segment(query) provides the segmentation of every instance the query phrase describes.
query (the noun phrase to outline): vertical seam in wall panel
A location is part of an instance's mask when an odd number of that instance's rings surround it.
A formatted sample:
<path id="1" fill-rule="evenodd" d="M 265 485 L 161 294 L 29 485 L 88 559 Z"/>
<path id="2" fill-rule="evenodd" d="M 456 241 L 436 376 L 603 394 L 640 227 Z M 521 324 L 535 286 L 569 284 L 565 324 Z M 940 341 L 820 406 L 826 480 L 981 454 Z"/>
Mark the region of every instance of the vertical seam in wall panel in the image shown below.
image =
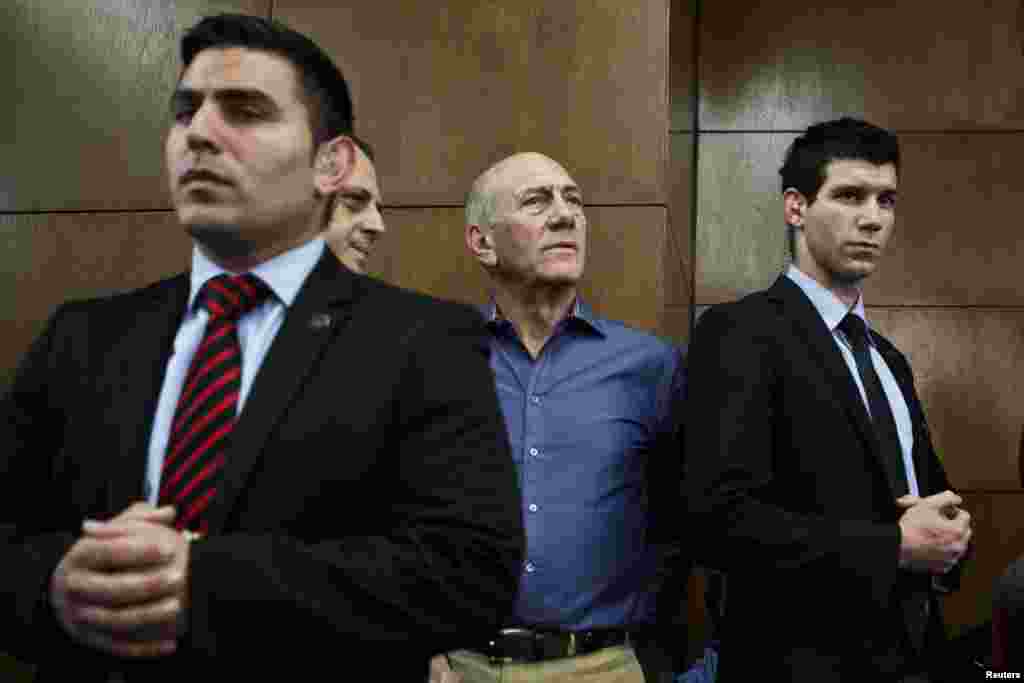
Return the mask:
<path id="1" fill-rule="evenodd" d="M 661 298 L 658 320 L 658 334 L 668 337 L 670 299 L 668 295 L 671 285 L 670 281 L 672 269 L 667 260 L 673 258 L 672 239 L 673 241 L 672 180 L 673 166 L 672 162 L 673 112 L 672 108 L 673 76 L 672 26 L 673 16 L 672 0 L 666 0 L 664 7 L 665 45 L 663 102 L 667 117 L 663 149 L 661 190 L 664 210 L 663 255 L 660 260 L 661 275 L 658 294 Z"/>
<path id="2" fill-rule="evenodd" d="M 268 19 L 273 20 L 274 16 L 275 4 L 275 0 L 269 0 L 268 11 Z"/>
<path id="3" fill-rule="evenodd" d="M 697 249 L 699 173 L 700 123 L 699 109 L 700 103 L 700 32 L 702 9 L 701 0 L 693 0 L 692 45 L 692 65 L 693 71 L 691 85 L 691 133 L 692 137 L 691 176 L 691 199 L 690 214 L 691 218 L 690 243 L 690 321 L 690 338 L 692 336 L 696 320 L 696 278 L 698 254 Z"/>

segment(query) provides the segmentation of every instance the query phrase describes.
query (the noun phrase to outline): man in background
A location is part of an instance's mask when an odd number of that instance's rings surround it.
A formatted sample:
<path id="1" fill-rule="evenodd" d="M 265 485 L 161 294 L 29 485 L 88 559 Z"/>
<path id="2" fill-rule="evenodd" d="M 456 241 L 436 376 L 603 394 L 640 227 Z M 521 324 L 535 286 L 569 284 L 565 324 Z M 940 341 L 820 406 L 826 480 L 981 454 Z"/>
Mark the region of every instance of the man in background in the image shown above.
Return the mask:
<path id="1" fill-rule="evenodd" d="M 352 138 L 356 148 L 356 157 L 353 169 L 341 188 L 331 199 L 328 213 L 330 217 L 325 236 L 328 245 L 340 261 L 353 272 L 365 274 L 368 260 L 377 241 L 383 236 L 387 229 L 381 214 L 382 198 L 374 162 L 374 156 L 370 144 L 353 134 Z"/>

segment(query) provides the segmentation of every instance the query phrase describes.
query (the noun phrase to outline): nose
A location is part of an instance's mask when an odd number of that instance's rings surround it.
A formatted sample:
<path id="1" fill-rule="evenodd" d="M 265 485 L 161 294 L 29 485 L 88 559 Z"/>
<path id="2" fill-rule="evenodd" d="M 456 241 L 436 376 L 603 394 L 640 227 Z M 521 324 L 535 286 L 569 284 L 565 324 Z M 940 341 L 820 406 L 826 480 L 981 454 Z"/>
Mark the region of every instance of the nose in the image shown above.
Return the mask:
<path id="1" fill-rule="evenodd" d="M 864 207 L 859 219 L 859 226 L 863 229 L 873 232 L 881 230 L 883 226 L 883 217 L 885 210 L 881 207 L 877 198 L 871 198 L 864 203 Z"/>
<path id="2" fill-rule="evenodd" d="M 552 205 L 549 223 L 549 228 L 553 230 L 558 229 L 572 229 L 576 223 L 576 208 L 568 203 L 565 198 L 561 194 L 556 193 Z"/>
<path id="3" fill-rule="evenodd" d="M 207 151 L 214 152 L 219 151 L 220 145 L 216 142 L 222 122 L 215 107 L 204 102 L 192 115 L 187 131 L 186 141 L 190 151 Z"/>
<path id="4" fill-rule="evenodd" d="M 379 206 L 375 204 L 368 210 L 368 214 L 361 224 L 361 229 L 366 232 L 371 234 L 376 238 L 387 231 L 386 225 L 381 214 Z"/>

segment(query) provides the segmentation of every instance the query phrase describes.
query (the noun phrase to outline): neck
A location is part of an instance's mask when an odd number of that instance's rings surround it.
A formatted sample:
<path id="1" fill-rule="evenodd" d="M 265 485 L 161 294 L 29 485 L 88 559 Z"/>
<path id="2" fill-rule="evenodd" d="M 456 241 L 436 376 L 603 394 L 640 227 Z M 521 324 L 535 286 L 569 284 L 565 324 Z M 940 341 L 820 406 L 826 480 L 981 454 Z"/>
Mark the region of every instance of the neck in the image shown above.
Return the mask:
<path id="1" fill-rule="evenodd" d="M 859 300 L 861 293 L 861 279 L 853 282 L 839 280 L 818 269 L 808 269 L 803 267 L 798 263 L 794 262 L 794 266 L 807 276 L 811 278 L 834 295 L 850 310 Z"/>
<path id="2" fill-rule="evenodd" d="M 848 285 L 844 286 L 839 286 L 829 287 L 829 289 L 848 309 L 852 309 L 857 302 L 860 296 L 860 288 L 856 285 Z"/>
<path id="3" fill-rule="evenodd" d="M 247 272 L 259 265 L 295 248 L 302 246 L 318 236 L 320 230 L 310 229 L 291 236 L 287 239 L 279 240 L 269 244 L 256 244 L 246 239 L 237 231 L 214 230 L 206 231 L 199 228 L 189 228 L 189 232 L 195 243 L 206 258 L 225 270 L 235 273 Z"/>
<path id="4" fill-rule="evenodd" d="M 495 300 L 504 317 L 512 323 L 524 345 L 532 357 L 536 358 L 554 332 L 556 325 L 569 314 L 577 295 L 575 286 L 569 286 L 538 288 L 517 288 L 505 286 L 498 286 L 494 294 Z"/>

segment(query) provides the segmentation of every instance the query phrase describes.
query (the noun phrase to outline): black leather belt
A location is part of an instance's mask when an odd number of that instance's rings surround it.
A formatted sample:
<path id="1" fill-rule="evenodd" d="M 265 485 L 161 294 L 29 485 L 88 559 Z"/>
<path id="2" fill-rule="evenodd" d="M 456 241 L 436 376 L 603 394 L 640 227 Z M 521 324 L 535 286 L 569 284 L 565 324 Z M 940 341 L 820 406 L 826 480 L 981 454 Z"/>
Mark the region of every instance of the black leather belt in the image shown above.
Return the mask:
<path id="1" fill-rule="evenodd" d="M 508 628 L 502 630 L 479 647 L 475 649 L 488 656 L 492 663 L 516 663 L 533 662 L 584 655 L 608 647 L 631 644 L 632 637 L 629 631 L 622 629 L 598 629 L 572 632 L 566 631 L 540 631 L 523 628 Z"/>

